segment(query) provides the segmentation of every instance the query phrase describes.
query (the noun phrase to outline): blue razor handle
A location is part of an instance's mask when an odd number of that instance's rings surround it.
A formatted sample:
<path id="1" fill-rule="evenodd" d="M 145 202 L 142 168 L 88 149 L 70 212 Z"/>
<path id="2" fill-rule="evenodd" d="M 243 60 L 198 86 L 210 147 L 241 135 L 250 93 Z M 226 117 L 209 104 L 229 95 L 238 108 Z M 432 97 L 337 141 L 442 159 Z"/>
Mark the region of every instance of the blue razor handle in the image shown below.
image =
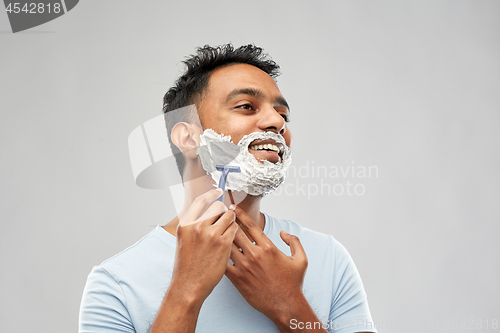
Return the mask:
<path id="1" fill-rule="evenodd" d="M 219 171 L 223 171 L 219 181 L 218 187 L 222 189 L 224 193 L 216 200 L 223 202 L 226 182 L 229 172 L 241 172 L 241 171 L 240 167 L 236 166 L 216 165 L 216 169 Z"/>

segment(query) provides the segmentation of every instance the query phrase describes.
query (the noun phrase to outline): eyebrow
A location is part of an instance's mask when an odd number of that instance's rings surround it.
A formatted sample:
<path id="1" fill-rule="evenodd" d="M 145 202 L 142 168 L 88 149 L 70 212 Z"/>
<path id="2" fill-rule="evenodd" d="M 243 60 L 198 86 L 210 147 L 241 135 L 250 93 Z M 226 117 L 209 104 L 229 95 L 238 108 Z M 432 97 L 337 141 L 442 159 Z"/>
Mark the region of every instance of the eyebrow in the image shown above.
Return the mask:
<path id="1" fill-rule="evenodd" d="M 235 96 L 243 94 L 259 98 L 261 98 L 265 97 L 265 94 L 260 90 L 252 88 L 245 88 L 241 89 L 237 89 L 230 92 L 227 97 L 226 101 L 228 101 Z M 290 108 L 287 102 L 283 96 L 279 96 L 273 101 L 276 103 L 283 106 L 287 107 L 288 111 Z"/>

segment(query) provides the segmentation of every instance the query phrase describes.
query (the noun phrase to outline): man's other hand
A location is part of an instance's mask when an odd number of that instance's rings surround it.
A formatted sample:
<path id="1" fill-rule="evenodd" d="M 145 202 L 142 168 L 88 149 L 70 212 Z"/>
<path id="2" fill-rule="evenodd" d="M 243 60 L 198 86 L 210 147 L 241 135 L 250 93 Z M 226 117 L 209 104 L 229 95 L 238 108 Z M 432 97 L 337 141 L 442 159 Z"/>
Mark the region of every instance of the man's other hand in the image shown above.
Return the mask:
<path id="1" fill-rule="evenodd" d="M 238 231 L 234 240 L 230 257 L 234 264 L 227 264 L 226 275 L 243 296 L 254 308 L 267 316 L 276 323 L 285 320 L 289 314 L 295 313 L 296 309 L 291 309 L 297 304 L 302 304 L 305 299 L 302 289 L 303 282 L 308 263 L 306 254 L 298 238 L 283 231 L 280 234 L 281 238 L 290 247 L 291 256 L 286 255 L 278 249 L 253 220 L 239 207 L 235 207 L 236 218 L 241 227 Z M 244 229 L 254 239 L 255 243 L 251 242 L 242 229 Z"/>

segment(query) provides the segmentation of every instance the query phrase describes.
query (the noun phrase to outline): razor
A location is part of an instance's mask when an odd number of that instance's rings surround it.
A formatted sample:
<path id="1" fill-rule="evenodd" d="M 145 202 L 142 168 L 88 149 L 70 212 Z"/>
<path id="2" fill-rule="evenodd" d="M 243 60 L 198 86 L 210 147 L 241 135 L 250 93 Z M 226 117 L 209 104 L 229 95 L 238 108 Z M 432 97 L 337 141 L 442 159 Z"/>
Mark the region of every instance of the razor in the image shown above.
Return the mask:
<path id="1" fill-rule="evenodd" d="M 240 173 L 241 171 L 240 167 L 238 166 L 218 165 L 216 165 L 216 170 L 221 171 L 222 171 L 222 174 L 219 181 L 218 187 L 222 189 L 223 190 L 223 194 L 216 200 L 223 202 L 226 182 L 228 174 L 231 172 L 236 172 Z"/>

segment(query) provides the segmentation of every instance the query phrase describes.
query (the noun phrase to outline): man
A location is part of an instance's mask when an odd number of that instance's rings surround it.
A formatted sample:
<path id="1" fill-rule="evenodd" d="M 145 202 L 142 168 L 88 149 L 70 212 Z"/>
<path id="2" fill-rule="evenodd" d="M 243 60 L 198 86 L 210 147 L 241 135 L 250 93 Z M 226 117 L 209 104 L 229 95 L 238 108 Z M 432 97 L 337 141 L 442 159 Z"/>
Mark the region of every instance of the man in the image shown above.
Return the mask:
<path id="1" fill-rule="evenodd" d="M 169 137 L 185 187 L 184 206 L 177 216 L 163 227 L 158 227 L 136 244 L 93 269 L 89 276 L 82 301 L 80 316 L 80 332 L 266 332 L 374 332 L 365 292 L 355 265 L 346 250 L 333 237 L 314 232 L 290 221 L 280 220 L 260 212 L 260 199 L 280 184 L 289 161 L 291 134 L 286 125 L 289 115 L 289 108 L 274 79 L 278 74 L 279 67 L 263 53 L 261 48 L 249 45 L 234 49 L 230 44 L 215 48 L 205 46 L 185 62 L 187 69 L 165 96 L 164 103 Z M 220 174 L 212 164 L 226 151 L 235 151 L 228 161 L 241 167 L 241 174 L 229 174 L 224 202 L 217 201 L 224 191 L 213 188 Z M 172 111 L 194 104 L 180 115 L 168 117 Z"/>

